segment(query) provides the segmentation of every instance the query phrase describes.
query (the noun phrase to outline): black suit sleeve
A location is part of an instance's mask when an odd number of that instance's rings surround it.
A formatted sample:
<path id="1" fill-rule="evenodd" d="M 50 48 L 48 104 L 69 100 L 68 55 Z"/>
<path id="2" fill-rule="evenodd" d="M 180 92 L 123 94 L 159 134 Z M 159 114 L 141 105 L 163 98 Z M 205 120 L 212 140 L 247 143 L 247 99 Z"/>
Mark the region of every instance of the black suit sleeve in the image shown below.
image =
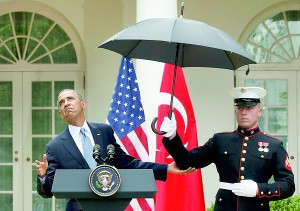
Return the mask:
<path id="1" fill-rule="evenodd" d="M 166 181 L 167 177 L 167 164 L 159 164 L 151 162 L 144 162 L 129 155 L 123 151 L 118 143 L 117 143 L 115 138 L 113 129 L 108 125 L 103 125 L 103 128 L 104 126 L 106 133 L 105 131 L 106 136 L 103 140 L 105 143 L 105 147 L 101 146 L 102 149 L 106 149 L 107 144 L 113 144 L 115 147 L 115 158 L 113 164 L 116 168 L 125 169 L 151 169 L 153 170 L 155 179 L 158 180 Z"/>

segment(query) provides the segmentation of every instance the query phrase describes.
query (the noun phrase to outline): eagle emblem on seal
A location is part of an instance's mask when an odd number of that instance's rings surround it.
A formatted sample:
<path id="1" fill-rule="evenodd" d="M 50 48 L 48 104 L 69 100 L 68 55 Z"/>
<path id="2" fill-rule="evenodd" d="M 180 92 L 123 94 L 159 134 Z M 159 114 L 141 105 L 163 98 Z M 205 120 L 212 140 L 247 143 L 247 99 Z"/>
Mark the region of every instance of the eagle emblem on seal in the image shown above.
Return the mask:
<path id="1" fill-rule="evenodd" d="M 92 191 L 93 192 L 98 195 L 104 197 L 110 196 L 114 194 L 119 190 L 121 183 L 121 179 L 120 175 L 118 171 L 114 166 L 108 165 L 103 164 L 98 166 L 92 170 L 89 176 L 89 185 Z"/>
<path id="2" fill-rule="evenodd" d="M 111 172 L 107 171 L 102 171 L 97 174 L 98 181 L 96 181 L 96 185 L 97 187 L 103 189 L 101 190 L 106 191 L 111 190 L 111 189 L 115 183 L 114 182 L 113 180 L 112 182 L 113 176 L 113 174 Z"/>

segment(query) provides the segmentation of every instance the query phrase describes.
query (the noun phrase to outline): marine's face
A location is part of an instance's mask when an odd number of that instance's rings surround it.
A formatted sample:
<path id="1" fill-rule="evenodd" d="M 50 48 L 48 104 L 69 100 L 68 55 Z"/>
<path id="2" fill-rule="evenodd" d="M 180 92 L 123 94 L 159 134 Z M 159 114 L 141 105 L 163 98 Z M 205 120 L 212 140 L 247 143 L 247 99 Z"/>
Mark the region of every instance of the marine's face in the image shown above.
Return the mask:
<path id="1" fill-rule="evenodd" d="M 86 104 L 84 100 L 81 100 L 77 93 L 71 90 L 67 90 L 69 91 L 63 91 L 58 97 L 58 104 L 59 112 L 60 116 L 68 121 L 74 120 L 79 116 L 83 115 L 83 111 L 86 106 Z"/>
<path id="2" fill-rule="evenodd" d="M 236 106 L 235 112 L 236 114 L 236 118 L 239 126 L 245 129 L 250 129 L 254 128 L 259 125 L 258 124 L 259 117 L 262 115 L 262 109 L 260 106 L 260 104 L 258 104 L 254 106 Z"/>

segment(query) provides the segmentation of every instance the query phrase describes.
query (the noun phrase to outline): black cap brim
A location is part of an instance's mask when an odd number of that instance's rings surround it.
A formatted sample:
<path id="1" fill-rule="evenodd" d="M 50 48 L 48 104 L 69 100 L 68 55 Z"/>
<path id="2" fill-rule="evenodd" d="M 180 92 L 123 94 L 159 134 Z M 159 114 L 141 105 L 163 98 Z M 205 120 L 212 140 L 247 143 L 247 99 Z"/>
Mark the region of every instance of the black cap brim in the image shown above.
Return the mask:
<path id="1" fill-rule="evenodd" d="M 260 104 L 260 99 L 252 98 L 237 98 L 239 99 L 234 99 L 234 105 L 237 106 L 254 106 L 258 104 L 259 102 Z"/>

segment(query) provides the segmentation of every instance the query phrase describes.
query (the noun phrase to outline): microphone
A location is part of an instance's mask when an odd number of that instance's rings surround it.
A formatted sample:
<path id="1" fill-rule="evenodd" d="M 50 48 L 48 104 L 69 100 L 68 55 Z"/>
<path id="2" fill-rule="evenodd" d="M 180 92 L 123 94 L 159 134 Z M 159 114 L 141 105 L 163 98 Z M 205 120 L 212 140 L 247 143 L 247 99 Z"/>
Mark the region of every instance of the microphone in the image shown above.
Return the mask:
<path id="1" fill-rule="evenodd" d="M 100 164 L 100 160 L 102 159 L 101 156 L 101 148 L 99 144 L 95 144 L 93 148 L 93 157 L 98 164 Z"/>
<path id="2" fill-rule="evenodd" d="M 110 164 L 113 162 L 115 154 L 115 149 L 114 145 L 110 144 L 107 146 L 107 154 L 108 158 L 107 156 L 108 162 Z"/>

